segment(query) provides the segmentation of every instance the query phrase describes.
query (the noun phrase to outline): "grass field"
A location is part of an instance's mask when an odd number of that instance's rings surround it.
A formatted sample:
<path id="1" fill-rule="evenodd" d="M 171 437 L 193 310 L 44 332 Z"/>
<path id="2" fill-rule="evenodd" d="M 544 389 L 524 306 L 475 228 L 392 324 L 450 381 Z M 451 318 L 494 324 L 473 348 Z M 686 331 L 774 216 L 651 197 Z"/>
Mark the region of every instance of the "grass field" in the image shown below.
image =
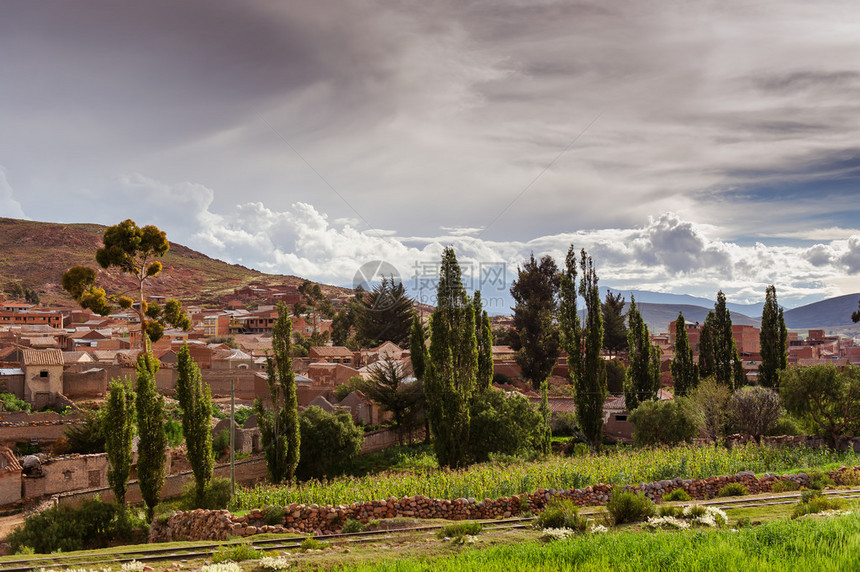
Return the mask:
<path id="1" fill-rule="evenodd" d="M 497 498 L 533 492 L 540 488 L 566 489 L 598 484 L 633 484 L 677 477 L 694 478 L 733 474 L 743 470 L 780 473 L 814 469 L 823 470 L 860 463 L 860 455 L 852 452 L 835 452 L 816 449 L 760 446 L 750 444 L 729 450 L 719 447 L 680 447 L 668 449 L 623 449 L 602 455 L 574 458 L 553 456 L 541 461 L 505 464 L 501 463 L 485 463 L 454 471 L 437 469 L 428 463 L 426 453 L 421 453 L 414 467 L 404 463 L 402 469 L 359 477 L 342 477 L 323 483 L 313 481 L 297 486 L 260 486 L 253 489 L 238 489 L 234 505 L 235 510 L 244 510 L 271 505 L 282 506 L 294 503 L 339 505 L 362 501 L 419 495 L 445 499 L 468 498 Z"/>
<path id="2" fill-rule="evenodd" d="M 860 515 L 854 514 L 828 519 L 805 519 L 801 521 L 779 521 L 739 530 L 664 532 L 649 533 L 629 531 L 575 537 L 571 539 L 544 544 L 533 542 L 495 546 L 479 550 L 469 549 L 459 554 L 434 558 L 387 559 L 381 562 L 346 565 L 337 569 L 352 571 L 414 572 L 421 571 L 547 571 L 566 570 L 658 571 L 681 570 L 686 571 L 807 572 L 860 570 Z"/>

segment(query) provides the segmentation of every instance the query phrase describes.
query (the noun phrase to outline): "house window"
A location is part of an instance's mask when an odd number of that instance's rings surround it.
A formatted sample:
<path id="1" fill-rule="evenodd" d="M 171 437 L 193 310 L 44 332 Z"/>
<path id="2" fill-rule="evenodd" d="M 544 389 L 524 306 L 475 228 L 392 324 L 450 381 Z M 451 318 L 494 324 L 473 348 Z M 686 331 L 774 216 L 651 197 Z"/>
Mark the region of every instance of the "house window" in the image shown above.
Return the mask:
<path id="1" fill-rule="evenodd" d="M 616 415 L 616 421 L 618 421 L 622 422 L 627 421 L 627 415 Z"/>
<path id="2" fill-rule="evenodd" d="M 39 377 L 42 378 L 47 378 L 49 377 L 48 372 L 47 370 L 42 370 L 41 372 L 40 370 Z"/>

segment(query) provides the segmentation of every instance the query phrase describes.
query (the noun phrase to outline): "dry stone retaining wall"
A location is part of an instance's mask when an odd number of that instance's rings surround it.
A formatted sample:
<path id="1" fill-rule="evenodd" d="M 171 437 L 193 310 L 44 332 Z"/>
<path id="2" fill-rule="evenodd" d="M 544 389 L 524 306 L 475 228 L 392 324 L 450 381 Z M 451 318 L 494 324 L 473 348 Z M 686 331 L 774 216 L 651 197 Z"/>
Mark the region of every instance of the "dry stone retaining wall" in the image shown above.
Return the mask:
<path id="1" fill-rule="evenodd" d="M 506 518 L 526 511 L 539 512 L 554 496 L 569 498 L 579 506 L 603 505 L 608 501 L 612 486 L 600 484 L 578 489 L 563 490 L 541 489 L 535 492 L 492 500 L 460 499 L 450 500 L 426 498 L 422 495 L 373 501 L 358 502 L 342 506 L 293 504 L 282 508 L 284 514 L 280 524 L 266 525 L 262 510 L 256 509 L 243 516 L 234 516 L 228 511 L 197 510 L 186 512 L 175 512 L 165 521 L 152 523 L 150 542 L 163 542 L 181 540 L 224 540 L 231 536 L 245 537 L 260 533 L 322 534 L 339 532 L 346 519 L 355 519 L 367 524 L 370 520 L 398 517 L 457 520 Z M 809 476 L 804 473 L 780 476 L 768 474 L 759 479 L 752 472 L 746 471 L 730 476 L 711 477 L 704 479 L 673 479 L 622 487 L 626 490 L 640 491 L 653 500 L 658 500 L 673 489 L 682 488 L 694 499 L 703 500 L 715 497 L 718 490 L 727 484 L 738 482 L 744 484 L 751 494 L 769 492 L 775 483 L 784 480 L 793 480 L 802 486 L 809 484 Z M 837 484 L 841 483 L 840 477 L 845 468 L 828 473 Z"/>

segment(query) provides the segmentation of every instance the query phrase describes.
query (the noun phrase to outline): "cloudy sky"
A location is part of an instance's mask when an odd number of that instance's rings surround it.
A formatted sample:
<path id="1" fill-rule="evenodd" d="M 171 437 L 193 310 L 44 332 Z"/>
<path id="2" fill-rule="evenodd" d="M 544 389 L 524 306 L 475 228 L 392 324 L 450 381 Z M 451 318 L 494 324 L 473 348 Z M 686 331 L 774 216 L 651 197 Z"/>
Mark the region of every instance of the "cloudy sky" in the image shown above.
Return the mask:
<path id="1" fill-rule="evenodd" d="M 760 302 L 767 284 L 774 283 L 787 306 L 860 290 L 860 4 L 853 1 L 593 1 L 487 0 L 290 2 L 201 0 L 129 2 L 5 1 L 0 9 L 0 216 L 48 221 L 115 223 L 127 217 L 163 228 L 171 239 L 222 259 L 269 272 L 292 274 L 348 286 L 363 263 L 386 259 L 405 276 L 428 273 L 444 245 L 453 245 L 461 261 L 479 270 L 505 263 L 508 281 L 528 253 L 561 257 L 571 242 L 593 254 L 602 285 L 713 297 L 720 287 L 736 302 Z"/>

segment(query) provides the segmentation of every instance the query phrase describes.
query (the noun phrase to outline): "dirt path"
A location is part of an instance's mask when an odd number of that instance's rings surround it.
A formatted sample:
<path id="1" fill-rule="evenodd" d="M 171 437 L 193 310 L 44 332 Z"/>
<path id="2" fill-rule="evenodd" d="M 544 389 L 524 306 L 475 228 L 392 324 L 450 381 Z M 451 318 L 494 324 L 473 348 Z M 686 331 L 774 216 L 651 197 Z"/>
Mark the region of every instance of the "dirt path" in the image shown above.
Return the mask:
<path id="1" fill-rule="evenodd" d="M 0 542 L 4 541 L 7 535 L 15 528 L 24 522 L 24 516 L 22 512 L 21 514 L 14 515 L 12 516 L 0 517 Z"/>

